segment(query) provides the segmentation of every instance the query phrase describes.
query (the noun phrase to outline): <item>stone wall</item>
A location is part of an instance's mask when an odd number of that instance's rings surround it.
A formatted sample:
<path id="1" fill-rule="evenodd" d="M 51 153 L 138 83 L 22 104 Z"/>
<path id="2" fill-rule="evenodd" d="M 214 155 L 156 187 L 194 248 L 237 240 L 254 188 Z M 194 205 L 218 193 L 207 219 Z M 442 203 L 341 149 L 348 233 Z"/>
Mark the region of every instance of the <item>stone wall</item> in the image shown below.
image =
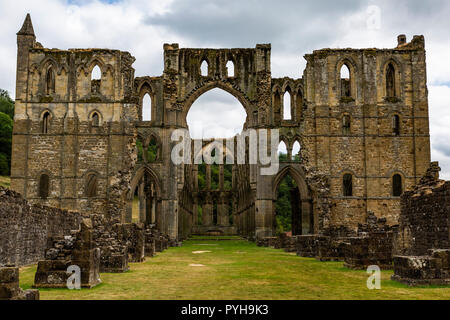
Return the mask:
<path id="1" fill-rule="evenodd" d="M 401 205 L 400 227 L 397 245 L 397 253 L 400 255 L 426 255 L 430 249 L 450 249 L 450 181 L 438 180 L 438 174 L 440 169 L 437 163 L 432 163 L 431 167 L 419 185 L 415 187 L 412 191 L 406 193 L 402 196 Z"/>
<path id="2" fill-rule="evenodd" d="M 81 217 L 80 213 L 37 205 L 31 205 L 17 193 L 8 189 L 0 188 L 0 265 L 10 265 L 21 266 L 31 264 L 43 259 L 48 243 L 48 238 L 70 235 L 71 230 L 78 230 L 81 221 Z"/>
<path id="3" fill-rule="evenodd" d="M 396 254 L 394 258 L 394 275 L 392 279 L 412 286 L 417 285 L 450 285 L 450 181 L 439 180 L 439 164 L 434 161 L 420 182 L 413 190 L 404 194 L 401 203 L 400 229 L 396 241 Z"/>

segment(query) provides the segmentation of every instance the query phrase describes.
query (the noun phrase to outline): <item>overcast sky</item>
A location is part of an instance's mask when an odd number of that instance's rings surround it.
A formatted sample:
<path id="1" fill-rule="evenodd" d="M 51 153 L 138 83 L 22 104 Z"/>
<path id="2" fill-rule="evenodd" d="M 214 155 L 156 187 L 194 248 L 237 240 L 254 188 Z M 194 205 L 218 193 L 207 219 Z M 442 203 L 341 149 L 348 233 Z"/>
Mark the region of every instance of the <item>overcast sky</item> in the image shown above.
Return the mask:
<path id="1" fill-rule="evenodd" d="M 37 39 L 46 47 L 63 49 L 90 47 L 114 48 L 128 51 L 136 57 L 135 67 L 137 76 L 148 75 L 161 75 L 163 68 L 163 43 L 179 43 L 181 47 L 253 47 L 258 43 L 272 43 L 272 77 L 289 76 L 295 78 L 301 77 L 305 67 L 304 54 L 320 48 L 362 48 L 367 47 L 392 48 L 396 46 L 397 35 L 406 34 L 409 40 L 416 34 L 424 34 L 426 40 L 432 148 L 432 160 L 441 162 L 442 177 L 450 180 L 450 64 L 448 60 L 450 56 L 450 1 L 442 0 L 421 1 L 417 0 L 382 1 L 360 0 L 301 1 L 295 0 L 219 0 L 126 0 L 120 1 L 80 0 L 0 0 L 0 86 L 14 94 L 16 58 L 16 33 L 20 28 L 27 12 L 31 13 Z M 191 122 L 204 120 L 210 124 L 205 126 L 206 132 L 228 133 L 241 129 L 245 114 L 236 99 L 216 89 L 204 95 L 195 103 L 189 116 Z M 213 110 L 204 117 L 200 116 L 205 109 Z"/>

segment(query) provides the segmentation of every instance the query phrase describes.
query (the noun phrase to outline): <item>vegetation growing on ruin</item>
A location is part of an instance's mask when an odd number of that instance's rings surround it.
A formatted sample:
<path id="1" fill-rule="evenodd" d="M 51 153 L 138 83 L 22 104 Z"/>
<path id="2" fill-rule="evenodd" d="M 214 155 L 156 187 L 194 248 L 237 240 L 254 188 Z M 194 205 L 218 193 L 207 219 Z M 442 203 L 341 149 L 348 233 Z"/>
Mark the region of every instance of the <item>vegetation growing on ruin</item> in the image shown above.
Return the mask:
<path id="1" fill-rule="evenodd" d="M 450 290 L 446 288 L 411 288 L 390 280 L 393 271 L 382 271 L 381 290 L 368 290 L 366 284 L 369 275 L 364 271 L 355 271 L 344 268 L 342 262 L 321 262 L 314 259 L 298 257 L 294 254 L 270 248 L 262 248 L 243 240 L 218 241 L 201 239 L 194 239 L 183 243 L 183 247 L 171 248 L 153 258 L 149 258 L 143 263 L 130 263 L 130 271 L 122 274 L 101 274 L 102 284 L 92 289 L 73 290 L 63 289 L 40 289 L 41 299 L 152 299 L 225 299 L 229 300 L 302 299 L 383 299 L 389 300 L 450 299 Z M 26 289 L 32 287 L 36 266 L 22 268 L 20 276 L 21 288 Z M 193 251 L 211 251 L 194 255 Z M 203 265 L 195 267 L 190 264 Z"/>

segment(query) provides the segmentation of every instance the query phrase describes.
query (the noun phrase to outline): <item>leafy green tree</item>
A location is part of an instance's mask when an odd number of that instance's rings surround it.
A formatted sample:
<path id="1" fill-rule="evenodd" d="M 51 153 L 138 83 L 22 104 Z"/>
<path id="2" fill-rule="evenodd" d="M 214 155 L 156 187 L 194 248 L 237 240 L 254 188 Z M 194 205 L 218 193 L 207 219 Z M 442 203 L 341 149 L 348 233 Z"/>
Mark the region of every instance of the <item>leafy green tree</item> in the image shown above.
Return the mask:
<path id="1" fill-rule="evenodd" d="M 12 136 L 13 120 L 6 114 L 0 111 L 0 171 L 0 175 L 9 175 L 10 173 L 11 156 Z M 6 162 L 6 167 L 5 165 Z"/>
<path id="2" fill-rule="evenodd" d="M 9 174 L 9 166 L 8 159 L 5 154 L 0 153 L 0 174 L 1 176 L 5 176 Z"/>
<path id="3" fill-rule="evenodd" d="M 276 210 L 276 214 L 277 232 L 280 233 L 292 231 L 292 197 L 293 195 L 292 190 L 296 190 L 297 186 L 294 179 L 288 175 L 280 182 L 277 193 Z"/>
<path id="4" fill-rule="evenodd" d="M 7 114 L 12 120 L 14 117 L 14 101 L 10 98 L 9 94 L 6 90 L 0 89 L 0 112 Z"/>

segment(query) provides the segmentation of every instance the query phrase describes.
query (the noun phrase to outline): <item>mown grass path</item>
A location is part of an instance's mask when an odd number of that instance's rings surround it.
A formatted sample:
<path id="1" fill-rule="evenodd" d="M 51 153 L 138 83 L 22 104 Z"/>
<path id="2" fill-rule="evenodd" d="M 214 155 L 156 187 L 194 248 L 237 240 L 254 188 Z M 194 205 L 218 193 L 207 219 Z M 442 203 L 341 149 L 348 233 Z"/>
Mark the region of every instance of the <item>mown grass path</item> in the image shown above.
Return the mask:
<path id="1" fill-rule="evenodd" d="M 247 299 L 251 300 L 278 299 L 416 299 L 450 299 L 450 288 L 410 288 L 390 280 L 393 271 L 382 271 L 382 290 L 367 290 L 366 283 L 368 276 L 365 271 L 354 271 L 344 268 L 342 262 L 320 262 L 313 259 L 301 258 L 293 254 L 270 248 L 261 248 L 252 243 L 242 240 L 217 241 L 212 239 L 193 239 L 184 242 L 182 247 L 169 249 L 153 258 L 149 258 L 143 263 L 130 264 L 130 271 L 122 274 L 101 274 L 102 284 L 92 289 L 84 289 L 77 291 L 71 291 L 67 289 L 41 289 L 41 299 L 162 299 L 166 300 L 183 299 L 220 299 L 231 300 Z M 36 266 L 22 268 L 20 276 L 22 289 L 30 288 L 33 282 Z M 192 253 L 195 251 L 209 251 L 211 252 Z"/>

